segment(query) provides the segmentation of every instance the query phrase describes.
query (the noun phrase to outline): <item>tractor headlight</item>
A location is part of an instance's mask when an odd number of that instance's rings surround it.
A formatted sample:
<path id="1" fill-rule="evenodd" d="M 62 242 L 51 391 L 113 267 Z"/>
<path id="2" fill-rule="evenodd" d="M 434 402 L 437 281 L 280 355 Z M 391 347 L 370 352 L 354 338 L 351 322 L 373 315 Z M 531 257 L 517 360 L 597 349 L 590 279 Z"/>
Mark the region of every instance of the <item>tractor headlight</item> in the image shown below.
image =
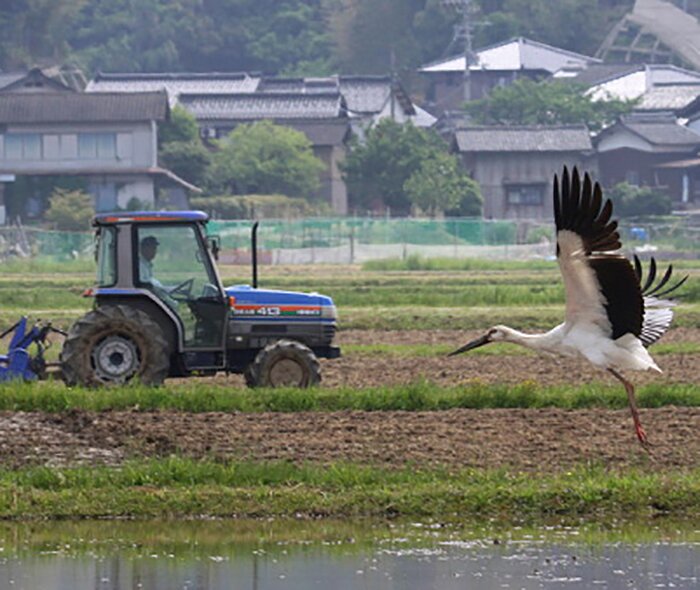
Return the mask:
<path id="1" fill-rule="evenodd" d="M 337 311 L 335 305 L 329 306 L 321 306 L 321 317 L 325 319 L 337 319 Z"/>

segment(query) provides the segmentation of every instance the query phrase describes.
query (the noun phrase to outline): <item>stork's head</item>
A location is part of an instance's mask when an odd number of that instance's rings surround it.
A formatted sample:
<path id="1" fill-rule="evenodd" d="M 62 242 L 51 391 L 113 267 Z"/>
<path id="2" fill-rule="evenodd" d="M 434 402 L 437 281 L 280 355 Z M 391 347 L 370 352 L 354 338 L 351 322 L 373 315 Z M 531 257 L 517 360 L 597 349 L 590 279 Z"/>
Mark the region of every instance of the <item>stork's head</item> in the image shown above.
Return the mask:
<path id="1" fill-rule="evenodd" d="M 491 328 L 482 336 L 473 340 L 456 350 L 448 354 L 448 356 L 452 356 L 475 349 L 492 342 L 509 341 L 512 331 L 509 327 L 499 325 Z"/>

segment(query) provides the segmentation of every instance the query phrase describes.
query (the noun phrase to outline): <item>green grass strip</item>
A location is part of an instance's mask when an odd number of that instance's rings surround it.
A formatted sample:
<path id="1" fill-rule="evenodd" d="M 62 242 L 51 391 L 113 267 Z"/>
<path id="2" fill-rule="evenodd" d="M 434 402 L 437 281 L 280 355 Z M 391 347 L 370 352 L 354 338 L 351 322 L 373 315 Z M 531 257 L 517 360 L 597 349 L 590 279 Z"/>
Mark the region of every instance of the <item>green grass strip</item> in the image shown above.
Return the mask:
<path id="1" fill-rule="evenodd" d="M 352 388 L 278 389 L 239 389 L 193 380 L 189 383 L 155 388 L 138 385 L 98 389 L 68 388 L 58 382 L 4 384 L 0 386 L 0 410 L 60 412 L 74 409 L 95 411 L 136 409 L 146 411 L 164 409 L 192 412 L 237 411 L 250 413 L 267 411 L 280 412 L 360 410 L 367 411 L 435 411 L 459 408 L 483 409 L 490 408 L 536 408 L 551 407 L 573 409 L 596 407 L 617 409 L 626 407 L 627 399 L 620 387 L 596 383 L 573 387 L 564 385 L 544 387 L 530 380 L 515 385 L 490 384 L 474 381 L 461 386 L 443 387 L 425 381 L 399 386 L 356 389 Z M 653 408 L 671 405 L 690 407 L 700 406 L 700 385 L 659 383 L 638 388 L 637 397 L 639 407 Z"/>
<path id="2" fill-rule="evenodd" d="M 537 475 L 488 470 L 401 469 L 393 470 L 347 464 L 297 466 L 285 463 L 254 464 L 246 463 L 218 463 L 173 457 L 168 459 L 131 462 L 120 468 L 33 468 L 0 472 L 0 519 L 36 518 L 269 517 L 399 517 L 447 519 L 497 519 L 524 522 L 553 518 L 583 520 L 642 517 L 653 515 L 686 516 L 700 514 L 700 471 L 682 473 L 627 471 L 615 474 L 601 467 L 583 467 L 566 472 Z"/>

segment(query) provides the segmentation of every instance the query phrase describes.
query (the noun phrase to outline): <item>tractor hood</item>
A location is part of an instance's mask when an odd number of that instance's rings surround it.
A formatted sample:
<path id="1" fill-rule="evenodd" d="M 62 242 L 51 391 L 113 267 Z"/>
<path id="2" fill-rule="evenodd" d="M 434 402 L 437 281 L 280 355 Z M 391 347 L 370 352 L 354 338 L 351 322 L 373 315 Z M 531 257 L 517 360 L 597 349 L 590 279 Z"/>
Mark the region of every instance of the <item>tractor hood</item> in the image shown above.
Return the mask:
<path id="1" fill-rule="evenodd" d="M 249 285 L 235 285 L 225 289 L 226 294 L 229 298 L 232 314 L 236 316 L 279 316 L 300 318 L 311 318 L 336 319 L 335 305 L 330 297 L 315 293 L 306 293 L 287 291 L 260 289 L 254 288 Z"/>

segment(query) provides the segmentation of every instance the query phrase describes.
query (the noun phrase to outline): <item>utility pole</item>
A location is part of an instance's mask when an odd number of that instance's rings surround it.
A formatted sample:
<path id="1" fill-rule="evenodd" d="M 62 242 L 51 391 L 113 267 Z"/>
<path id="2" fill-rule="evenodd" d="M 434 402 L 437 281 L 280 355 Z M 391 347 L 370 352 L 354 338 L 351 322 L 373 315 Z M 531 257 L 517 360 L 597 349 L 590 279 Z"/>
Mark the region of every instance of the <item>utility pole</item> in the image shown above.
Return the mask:
<path id="1" fill-rule="evenodd" d="M 459 22 L 455 26 L 454 41 L 462 40 L 463 46 L 463 54 L 465 62 L 465 66 L 463 78 L 464 92 L 464 101 L 467 102 L 471 101 L 471 79 L 470 68 L 476 61 L 472 46 L 472 37 L 474 25 L 472 18 L 472 7 L 471 0 L 442 0 L 442 5 L 456 11 L 460 18 Z"/>

